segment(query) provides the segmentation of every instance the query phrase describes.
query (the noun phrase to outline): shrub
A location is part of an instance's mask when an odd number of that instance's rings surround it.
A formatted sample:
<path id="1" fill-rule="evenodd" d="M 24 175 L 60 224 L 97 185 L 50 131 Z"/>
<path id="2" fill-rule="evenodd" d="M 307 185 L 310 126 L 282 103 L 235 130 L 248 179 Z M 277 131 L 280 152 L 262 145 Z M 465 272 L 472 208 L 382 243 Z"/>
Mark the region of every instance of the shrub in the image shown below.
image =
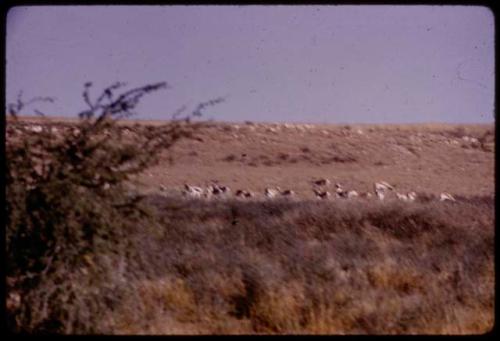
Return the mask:
<path id="1" fill-rule="evenodd" d="M 462 126 L 458 126 L 452 130 L 447 132 L 447 135 L 450 137 L 461 139 L 462 137 L 467 136 L 467 130 Z"/>
<path id="2" fill-rule="evenodd" d="M 18 332 L 110 332 L 115 324 L 108 314 L 132 288 L 126 282 L 143 266 L 140 253 L 133 245 L 133 235 L 142 229 L 153 231 L 157 227 L 149 209 L 142 202 L 143 196 L 128 192 L 124 184 L 134 175 L 157 163 L 161 152 L 171 147 L 181 138 L 192 138 L 201 124 L 190 122 L 205 106 L 218 103 L 219 99 L 200 104 L 192 114 L 181 120 L 175 120 L 158 127 L 125 127 L 117 121 L 135 114 L 134 109 L 143 96 L 166 87 L 166 83 L 152 84 L 115 94 L 124 84 L 116 83 L 105 89 L 95 101 L 91 100 L 89 92 L 92 84 L 87 82 L 82 96 L 89 108 L 80 113 L 78 122 L 54 133 L 47 119 L 43 119 L 40 131 L 30 133 L 16 114 L 35 100 L 23 103 L 19 95 L 18 103 L 9 106 L 10 116 L 7 129 L 10 137 L 6 144 L 6 273 L 8 280 L 7 291 L 11 297 L 18 297 L 17 303 L 10 306 L 8 328 Z"/>

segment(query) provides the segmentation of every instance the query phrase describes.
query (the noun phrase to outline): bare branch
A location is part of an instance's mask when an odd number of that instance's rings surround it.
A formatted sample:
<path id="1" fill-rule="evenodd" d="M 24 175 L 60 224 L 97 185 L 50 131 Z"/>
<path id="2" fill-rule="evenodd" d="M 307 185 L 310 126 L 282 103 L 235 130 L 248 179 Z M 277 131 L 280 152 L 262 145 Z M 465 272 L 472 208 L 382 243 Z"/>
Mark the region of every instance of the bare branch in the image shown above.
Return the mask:
<path id="1" fill-rule="evenodd" d="M 53 103 L 55 102 L 55 98 L 53 97 L 36 97 L 32 99 L 25 103 L 25 106 L 31 104 L 35 102 L 46 102 Z"/>
<path id="2" fill-rule="evenodd" d="M 45 117 L 46 115 L 42 112 L 36 109 L 34 109 L 35 113 L 40 116 Z"/>
<path id="3" fill-rule="evenodd" d="M 95 104 L 95 107 L 97 107 L 101 105 L 102 99 L 103 101 L 106 97 L 110 102 L 112 99 L 113 95 L 113 91 L 117 89 L 126 85 L 126 83 L 122 82 L 117 82 L 104 89 L 103 93 L 101 95 L 97 100 Z"/>
<path id="4" fill-rule="evenodd" d="M 218 98 L 204 102 L 200 103 L 193 112 L 192 115 L 198 117 L 202 116 L 201 111 L 205 109 L 207 107 L 212 106 L 225 101 L 225 98 L 223 97 L 218 97 Z"/>
<path id="5" fill-rule="evenodd" d="M 171 118 L 172 120 L 176 120 L 177 117 L 185 111 L 187 107 L 185 106 L 187 105 L 183 105 L 182 107 L 178 109 L 172 114 Z"/>
<path id="6" fill-rule="evenodd" d="M 92 111 L 94 110 L 94 106 L 91 102 L 89 94 L 89 90 L 92 85 L 91 81 L 84 84 L 85 88 L 85 91 L 84 89 L 83 96 L 84 100 L 91 110 Z"/>
<path id="7" fill-rule="evenodd" d="M 22 110 L 28 106 L 36 102 L 48 102 L 52 103 L 56 101 L 54 97 L 35 97 L 30 100 L 26 101 L 22 101 L 22 96 L 23 92 L 21 91 L 20 91 L 17 96 L 16 103 L 11 103 L 7 105 L 9 113 L 11 116 L 16 117 L 21 111 Z M 39 111 L 40 110 L 34 109 L 35 113 L 38 115 L 42 114 L 43 117 L 45 115 Z"/>

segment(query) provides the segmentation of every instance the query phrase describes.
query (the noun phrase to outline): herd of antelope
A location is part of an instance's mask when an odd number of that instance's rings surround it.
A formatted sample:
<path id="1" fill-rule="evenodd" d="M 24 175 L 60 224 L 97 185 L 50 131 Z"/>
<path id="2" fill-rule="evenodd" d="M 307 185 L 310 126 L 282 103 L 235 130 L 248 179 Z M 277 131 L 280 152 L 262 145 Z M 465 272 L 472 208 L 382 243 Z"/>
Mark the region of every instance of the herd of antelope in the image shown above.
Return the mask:
<path id="1" fill-rule="evenodd" d="M 320 179 L 312 181 L 312 190 L 316 198 L 320 200 L 327 200 L 332 198 L 343 199 L 351 199 L 358 198 L 369 199 L 375 195 L 379 200 L 384 200 L 391 192 L 396 194 L 391 196 L 403 201 L 412 202 L 418 198 L 416 192 L 400 193 L 395 190 L 395 187 L 384 181 L 373 183 L 374 193 L 368 192 L 358 192 L 354 190 L 345 189 L 339 182 L 335 184 L 332 193 L 327 190 L 331 183 L 328 179 Z M 232 190 L 227 186 L 220 185 L 216 181 L 205 188 L 185 184 L 182 192 L 184 196 L 192 198 L 203 198 L 207 199 L 214 198 L 227 198 L 232 196 Z M 264 189 L 264 196 L 271 199 L 280 197 L 293 198 L 297 196 L 293 190 L 289 189 L 282 189 L 277 186 L 273 188 L 268 187 Z M 234 192 L 234 197 L 243 199 L 248 198 L 257 198 L 257 193 L 247 190 L 239 189 Z M 450 193 L 441 193 L 439 197 L 439 201 L 457 201 Z M 162 191 L 167 189 L 162 186 Z"/>
<path id="2" fill-rule="evenodd" d="M 327 189 L 332 183 L 327 179 L 319 179 L 312 181 L 312 190 L 316 198 L 320 200 L 328 200 L 332 198 L 345 199 L 362 198 L 367 199 L 374 196 L 371 192 L 358 192 L 354 190 L 348 190 L 338 183 L 334 184 L 334 189 L 331 194 Z M 182 192 L 184 196 L 194 198 L 203 198 L 207 199 L 214 198 L 227 198 L 231 196 L 231 189 L 227 186 L 219 185 L 216 180 L 212 184 L 204 188 L 185 184 Z M 384 181 L 373 183 L 374 194 L 379 200 L 383 200 L 392 192 L 391 198 L 396 198 L 403 201 L 412 202 L 418 198 L 415 192 L 402 193 L 396 192 L 395 187 Z M 289 189 L 282 189 L 277 186 L 275 188 L 264 188 L 264 196 L 267 198 L 280 198 L 278 197 L 292 198 L 297 196 L 293 190 Z M 233 193 L 236 198 L 246 199 L 259 197 L 256 193 L 249 190 L 239 189 Z M 441 193 L 439 197 L 439 201 L 457 201 L 450 193 Z M 39 134 L 43 129 L 42 125 L 27 125 L 26 129 Z M 50 131 L 57 134 L 58 129 L 53 126 Z M 75 128 L 72 133 L 78 135 L 79 129 Z M 166 187 L 162 185 L 159 189 L 166 191 Z M 125 128 L 124 133 L 130 133 L 129 129 Z M 284 127 L 288 128 L 293 126 L 285 124 Z M 304 127 L 310 128 L 313 126 L 305 125 Z"/>

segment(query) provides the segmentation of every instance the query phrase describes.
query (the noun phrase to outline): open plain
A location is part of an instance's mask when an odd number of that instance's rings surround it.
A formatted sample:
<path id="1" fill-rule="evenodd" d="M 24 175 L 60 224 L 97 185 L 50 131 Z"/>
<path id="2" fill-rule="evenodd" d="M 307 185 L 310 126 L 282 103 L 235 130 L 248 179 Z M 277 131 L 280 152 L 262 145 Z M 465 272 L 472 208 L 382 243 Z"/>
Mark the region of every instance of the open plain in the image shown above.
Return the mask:
<path id="1" fill-rule="evenodd" d="M 314 198 L 312 180 L 324 178 L 329 179 L 331 184 L 340 183 L 346 188 L 360 191 L 373 192 L 373 183 L 385 180 L 401 192 L 411 191 L 433 194 L 445 192 L 460 196 L 486 195 L 493 196 L 495 190 L 494 171 L 495 149 L 495 133 L 493 124 L 460 125 L 444 124 L 371 125 L 367 124 L 340 125 L 257 123 L 233 123 L 213 122 L 195 132 L 195 139 L 182 139 L 163 155 L 162 162 L 136 178 L 142 184 L 138 186 L 142 191 L 157 192 L 162 185 L 170 193 L 180 192 L 185 184 L 197 186 L 207 186 L 215 181 L 228 186 L 233 190 L 242 189 L 251 190 L 263 198 L 265 187 L 277 187 L 294 190 L 300 198 L 309 199 Z M 122 121 L 123 126 L 133 127 L 139 125 L 158 126 L 165 122 L 155 121 Z M 72 119 L 52 119 L 52 121 L 70 123 Z M 37 118 L 25 118 L 24 122 L 37 122 Z"/>
<path id="2" fill-rule="evenodd" d="M 323 125 L 301 124 L 226 124 L 220 123 L 208 128 L 200 129 L 197 140 L 185 140 L 174 146 L 171 152 L 165 155 L 164 162 L 151 169 L 140 177 L 144 189 L 154 191 L 162 185 L 169 189 L 181 189 L 184 183 L 199 186 L 206 186 L 215 180 L 235 190 L 240 188 L 252 191 L 263 197 L 265 187 L 278 186 L 283 189 L 293 189 L 300 198 L 310 199 L 314 198 L 311 181 L 323 178 L 329 179 L 332 184 L 340 183 L 346 188 L 362 191 L 373 191 L 373 182 L 386 181 L 402 192 L 411 191 L 438 194 L 443 191 L 459 196 L 482 195 L 494 195 L 494 127 L 490 125 L 445 125 L 441 124 L 417 125 Z M 170 165 L 169 156 L 174 161 Z"/>

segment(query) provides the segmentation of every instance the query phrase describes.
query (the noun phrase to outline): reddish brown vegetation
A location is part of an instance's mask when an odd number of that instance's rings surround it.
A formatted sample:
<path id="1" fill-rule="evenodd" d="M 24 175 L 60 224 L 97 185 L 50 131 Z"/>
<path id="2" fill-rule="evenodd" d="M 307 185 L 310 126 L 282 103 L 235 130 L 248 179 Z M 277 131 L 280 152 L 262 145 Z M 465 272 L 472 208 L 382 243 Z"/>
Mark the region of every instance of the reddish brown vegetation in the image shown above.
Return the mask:
<path id="1" fill-rule="evenodd" d="M 22 286 L 16 284 L 26 269 L 9 265 L 8 317 L 12 326 L 30 332 L 160 334 L 237 333 L 380 334 L 460 334 L 483 333 L 493 328 L 494 277 L 494 198 L 473 193 L 456 195 L 457 202 L 437 202 L 433 194 L 422 195 L 418 202 L 340 201 L 330 202 L 281 200 L 261 202 L 182 200 L 150 194 L 142 205 L 151 216 L 146 220 L 138 214 L 126 219 L 108 203 L 129 197 L 121 185 L 108 191 L 88 189 L 83 190 L 64 177 L 64 193 L 42 179 L 34 184 L 41 197 L 36 197 L 20 183 L 12 182 L 9 193 L 13 202 L 23 208 L 35 208 L 43 197 L 51 215 L 37 217 L 39 210 L 26 211 L 12 210 L 9 239 L 9 259 L 18 261 L 25 251 L 11 238 L 23 225 L 30 234 L 39 226 L 25 224 L 28 216 L 44 223 L 58 243 L 74 240 L 75 244 L 63 249 L 72 257 L 60 256 L 48 273 L 41 272 L 35 288 L 28 279 Z M 270 164 L 284 166 L 320 161 L 326 151 L 296 149 L 267 154 L 251 150 L 248 154 L 249 165 Z M 381 154 L 374 148 L 365 156 L 359 147 L 343 135 L 335 155 L 348 158 L 334 163 L 343 176 L 357 163 L 371 165 Z M 123 139 L 124 128 L 112 131 L 117 141 L 154 136 L 169 130 L 138 125 Z M 12 171 L 32 172 L 33 165 L 23 162 L 23 155 L 34 150 L 11 149 L 11 158 L 27 169 L 11 167 Z M 218 160 L 226 165 L 239 164 L 239 156 L 247 150 L 225 152 Z M 85 253 L 79 246 L 79 235 L 68 232 L 93 230 L 97 226 L 101 234 L 84 239 Z M 203 151 L 209 142 L 179 151 L 198 151 L 189 160 L 208 156 Z M 490 151 L 473 149 L 475 156 L 487 166 L 491 160 Z M 473 184 L 478 179 L 491 190 L 490 178 L 472 174 L 464 181 Z M 426 140 L 417 147 L 437 159 Z M 451 149 L 448 156 L 460 159 L 465 151 Z M 25 263 L 29 270 L 38 271 L 41 266 L 33 267 L 28 256 Z M 71 212 L 71 220 L 61 221 L 61 212 Z M 395 166 L 396 154 L 382 160 Z M 40 240 L 25 249 L 46 244 L 47 240 Z M 104 164 L 96 163 L 89 166 L 93 172 Z M 479 168 L 462 160 L 461 167 Z M 351 134 L 353 129 L 343 129 L 341 134 Z M 118 155 L 128 156 L 126 147 Z M 210 142 L 211 134 L 205 134 L 203 138 Z M 72 200 L 58 200 L 64 194 Z M 374 135 L 373 140 L 381 141 L 382 136 Z M 439 176 L 425 181 L 438 182 Z M 53 203 L 62 205 L 50 211 Z M 64 161 L 52 166 L 65 167 Z M 119 248 L 109 247 L 119 241 Z M 48 170 L 38 176 L 51 175 Z M 58 276 L 43 277 L 52 272 Z"/>
<path id="2" fill-rule="evenodd" d="M 209 202 L 195 201 L 181 202 L 154 195 L 147 200 L 155 207 L 162 222 L 157 237 L 141 234 L 136 235 L 144 262 L 150 274 L 134 284 L 143 290 L 139 300 L 143 309 L 154 310 L 154 320 L 146 317 L 144 310 L 128 310 L 130 302 L 124 301 L 116 317 L 134 321 L 118 331 L 122 333 L 172 333 L 168 327 L 162 327 L 162 317 L 177 326 L 178 333 L 273 333 L 374 334 L 427 333 L 464 334 L 488 332 L 493 326 L 494 279 L 493 200 L 489 198 L 472 198 L 460 203 L 416 203 L 411 205 L 395 202 L 389 203 L 319 202 Z"/>

